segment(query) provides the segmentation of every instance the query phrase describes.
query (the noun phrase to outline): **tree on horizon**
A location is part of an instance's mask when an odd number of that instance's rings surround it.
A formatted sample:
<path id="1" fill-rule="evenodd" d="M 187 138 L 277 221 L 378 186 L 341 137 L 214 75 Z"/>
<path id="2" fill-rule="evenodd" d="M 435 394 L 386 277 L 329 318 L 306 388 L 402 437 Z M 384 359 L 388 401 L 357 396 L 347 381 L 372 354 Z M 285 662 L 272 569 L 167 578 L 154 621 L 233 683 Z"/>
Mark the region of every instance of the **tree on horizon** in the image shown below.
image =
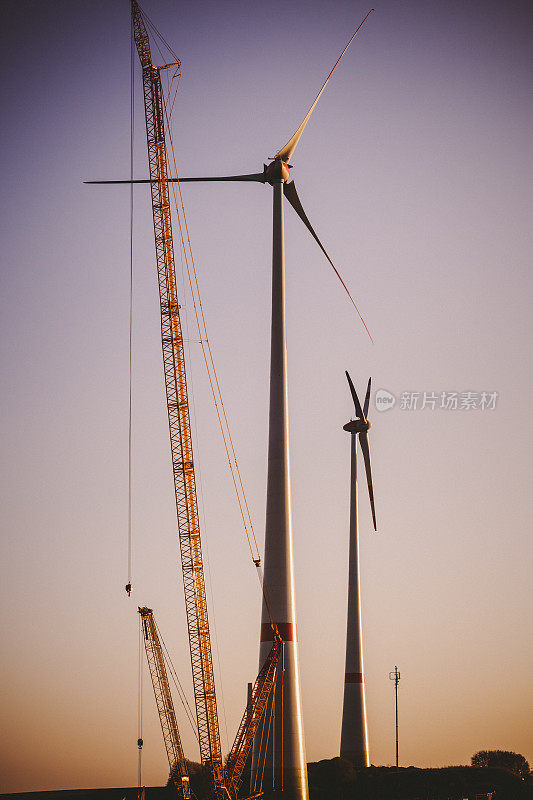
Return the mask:
<path id="1" fill-rule="evenodd" d="M 495 767 L 504 769 L 523 778 L 527 778 L 530 774 L 530 769 L 529 764 L 523 755 L 511 751 L 497 750 L 480 750 L 473 755 L 471 759 L 471 765 L 474 767 Z"/>

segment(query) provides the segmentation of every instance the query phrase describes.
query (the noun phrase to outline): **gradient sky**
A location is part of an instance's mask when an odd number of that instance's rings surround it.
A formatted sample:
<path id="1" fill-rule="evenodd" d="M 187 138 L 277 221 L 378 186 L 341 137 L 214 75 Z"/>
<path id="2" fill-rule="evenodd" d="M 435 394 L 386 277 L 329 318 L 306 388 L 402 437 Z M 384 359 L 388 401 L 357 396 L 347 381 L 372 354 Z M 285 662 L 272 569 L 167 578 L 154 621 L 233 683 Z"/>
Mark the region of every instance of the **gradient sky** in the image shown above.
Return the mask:
<path id="1" fill-rule="evenodd" d="M 372 533 L 367 498 L 361 495 L 361 561 L 369 738 L 372 764 L 394 761 L 394 690 L 387 673 L 400 667 L 400 763 L 428 766 L 468 763 L 476 749 L 515 749 L 533 763 L 532 493 L 531 478 L 533 380 L 531 374 L 532 220 L 532 6 L 529 2 L 380 1 L 322 98 L 293 157 L 293 173 L 306 213 L 354 294 L 376 341 L 372 346 L 326 261 L 290 207 L 286 213 L 290 425 L 296 584 L 307 757 L 311 761 L 339 754 L 347 579 L 349 437 L 341 429 L 353 410 L 343 371 L 348 368 L 362 393 L 368 377 L 399 399 L 393 410 L 373 413 L 371 439 L 379 533 Z M 2 60 L 2 441 L 2 732 L 0 791 L 135 785 L 137 755 L 137 605 L 151 605 L 183 681 L 190 679 L 168 448 L 150 210 L 146 188 L 136 190 L 134 278 L 133 595 L 126 597 L 129 224 L 128 189 L 81 185 L 84 179 L 129 177 L 129 4 L 124 0 L 4 0 Z M 172 127 L 181 175 L 254 172 L 285 143 L 300 122 L 343 46 L 369 7 L 358 0 L 274 2 L 145 0 L 144 7 L 184 63 Z M 184 195 L 210 334 L 257 532 L 262 536 L 265 504 L 271 248 L 271 191 L 261 185 L 184 186 Z M 231 744 L 257 664 L 261 598 L 240 525 L 196 343 L 190 353 L 200 490 L 224 746 Z M 499 392 L 495 410 L 401 410 L 401 392 Z M 144 783 L 165 781 L 166 761 L 151 691 L 144 675 Z M 136 63 L 136 175 L 147 174 L 139 73 Z M 181 723 L 186 754 L 196 758 L 191 732 Z"/>

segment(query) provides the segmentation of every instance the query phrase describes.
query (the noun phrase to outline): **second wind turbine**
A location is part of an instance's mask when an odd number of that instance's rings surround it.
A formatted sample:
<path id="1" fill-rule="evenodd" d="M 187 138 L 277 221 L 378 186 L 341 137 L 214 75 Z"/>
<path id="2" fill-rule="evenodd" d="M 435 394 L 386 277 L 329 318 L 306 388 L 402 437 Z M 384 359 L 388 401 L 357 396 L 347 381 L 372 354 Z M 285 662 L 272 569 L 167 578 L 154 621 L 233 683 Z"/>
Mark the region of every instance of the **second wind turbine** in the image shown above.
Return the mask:
<path id="1" fill-rule="evenodd" d="M 351 434 L 350 529 L 348 599 L 345 679 L 340 755 L 357 766 L 370 766 L 366 713 L 362 637 L 359 562 L 358 502 L 357 491 L 357 437 L 358 437 L 364 461 L 374 527 L 376 531 L 376 522 L 368 434 L 371 424 L 367 417 L 370 397 L 371 379 L 369 379 L 363 408 L 362 409 L 350 375 L 346 374 L 355 408 L 356 418 L 344 425 L 343 429 Z"/>

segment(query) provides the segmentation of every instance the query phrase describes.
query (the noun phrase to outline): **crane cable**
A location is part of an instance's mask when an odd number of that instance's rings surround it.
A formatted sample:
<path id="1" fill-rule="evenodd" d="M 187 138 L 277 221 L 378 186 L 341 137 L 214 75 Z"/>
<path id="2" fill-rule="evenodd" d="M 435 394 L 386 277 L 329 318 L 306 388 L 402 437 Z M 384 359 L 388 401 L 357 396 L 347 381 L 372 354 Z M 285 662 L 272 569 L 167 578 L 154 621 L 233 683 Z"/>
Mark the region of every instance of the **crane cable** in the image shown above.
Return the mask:
<path id="1" fill-rule="evenodd" d="M 178 675 L 171 658 L 168 650 L 157 623 L 155 619 L 153 620 L 162 648 L 162 654 L 169 673 L 178 692 L 179 697 L 183 707 L 196 739 L 199 739 L 197 726 L 195 723 L 193 713 Z"/>
<path id="2" fill-rule="evenodd" d="M 172 78 L 170 85 L 169 92 L 169 99 L 170 97 L 170 92 L 172 89 L 172 84 L 177 76 L 177 81 L 168 117 L 169 122 L 170 121 L 175 103 L 181 79 L 181 71 L 177 71 Z"/>
<path id="3" fill-rule="evenodd" d="M 180 61 L 176 53 L 170 44 L 160 32 L 144 10 L 141 7 L 139 3 L 137 3 L 139 9 L 148 29 L 150 29 L 154 35 L 154 41 L 159 52 L 164 59 L 163 54 L 156 39 L 158 38 L 176 61 Z"/>
<path id="4" fill-rule="evenodd" d="M 133 225 L 134 209 L 133 174 L 134 152 L 134 50 L 133 22 L 133 16 L 131 22 L 130 65 L 130 201 L 129 208 L 130 216 L 129 225 L 130 229 L 129 290 L 129 402 L 128 425 L 128 502 L 127 525 L 127 567 L 128 579 L 125 587 L 127 594 L 131 596 L 132 582 L 132 337 L 133 315 Z"/>
<path id="5" fill-rule="evenodd" d="M 139 615 L 139 632 L 138 655 L 138 707 L 137 711 L 138 721 L 138 738 L 137 742 L 138 752 L 138 796 L 141 797 L 142 783 L 142 754 L 143 740 L 142 736 L 143 726 L 143 662 L 142 658 L 143 654 L 143 635 L 142 620 Z"/>
<path id="6" fill-rule="evenodd" d="M 253 562 L 255 566 L 272 627 L 277 630 L 273 618 L 271 606 L 265 586 L 261 565 L 261 559 L 251 515 L 236 454 L 212 352 L 203 308 L 182 193 L 178 173 L 169 117 L 164 97 L 163 103 L 173 162 L 173 170 L 171 163 L 166 164 L 170 173 L 176 176 L 183 222 L 182 226 L 174 183 L 171 184 L 185 262 L 200 343 L 221 433 L 246 537 Z M 185 245 L 183 228 L 186 228 L 187 249 Z"/>
<path id="7" fill-rule="evenodd" d="M 134 205 L 133 180 L 134 141 L 134 30 L 133 16 L 131 20 L 130 53 L 130 219 L 130 253 L 129 276 L 129 402 L 128 425 L 128 496 L 127 537 L 128 581 L 125 588 L 129 597 L 131 595 L 132 585 L 132 442 L 132 340 L 133 318 L 133 227 Z M 138 787 L 138 800 L 144 800 L 144 789 L 142 785 L 143 713 L 143 672 L 142 668 L 143 640 L 142 621 L 139 616 L 137 688 L 137 717 L 138 737 L 137 741 L 138 755 L 137 779 Z"/>
<path id="8" fill-rule="evenodd" d="M 174 183 L 172 183 L 172 189 L 177 215 L 181 241 L 185 257 L 186 270 L 192 298 L 195 316 L 202 352 L 208 375 L 209 382 L 229 466 L 236 494 L 238 504 L 251 556 L 255 560 L 259 558 L 259 551 L 247 500 L 231 434 L 209 339 L 198 282 L 179 178 L 177 182 L 183 221 L 182 225 Z M 175 154 L 166 105 L 163 98 L 169 140 L 171 146 L 174 170 L 168 165 L 170 172 L 178 177 Z M 185 245 L 185 235 L 187 240 Z"/>
<path id="9" fill-rule="evenodd" d="M 261 559 L 251 515 L 234 446 L 209 339 L 192 248 L 177 166 L 170 124 L 170 120 L 164 96 L 163 105 L 172 155 L 173 165 L 169 163 L 167 155 L 167 171 L 176 177 L 176 182 L 172 182 L 171 185 L 183 252 L 199 338 L 217 416 L 245 534 L 252 559 L 260 585 L 272 630 L 279 635 L 278 629 L 273 616 L 271 604 L 265 585 L 261 565 Z M 179 207 L 175 187 L 177 182 L 180 201 Z M 183 226 L 181 221 L 180 206 L 183 217 Z M 187 241 L 187 248 L 185 244 L 184 228 Z"/>
<path id="10" fill-rule="evenodd" d="M 257 751 L 257 763 L 254 777 L 253 786 L 250 790 L 255 794 L 262 795 L 266 764 L 266 757 L 271 735 L 272 735 L 272 751 L 275 752 L 275 719 L 276 715 L 275 710 L 277 685 L 279 681 L 282 690 L 283 684 L 283 673 L 281 673 L 281 682 L 279 680 L 280 674 L 280 665 L 279 661 L 275 668 L 275 673 L 272 690 L 272 696 L 270 701 L 262 716 L 262 720 L 256 733 Z M 283 738 L 281 739 L 282 760 L 283 762 Z M 274 759 L 272 779 L 274 788 Z M 283 653 L 283 642 L 282 645 L 282 659 L 284 658 Z M 283 737 L 283 726 L 280 734 Z"/>
<path id="11" fill-rule="evenodd" d="M 208 573 L 208 589 L 211 599 L 211 613 L 212 621 L 211 628 L 214 635 L 214 653 L 218 667 L 219 673 L 221 673 L 220 655 L 212 589 L 211 568 L 208 541 L 204 540 L 204 544 L 206 551 L 206 566 Z M 224 724 L 224 728 L 226 749 L 229 750 L 229 737 L 224 693 L 221 687 L 218 694 L 221 701 L 221 717 Z M 201 470 L 201 464 L 196 464 L 195 469 L 200 495 L 202 511 L 205 515 L 205 508 Z M 181 261 L 181 281 L 185 287 L 186 284 L 184 264 L 187 256 L 183 236 L 181 235 L 180 261 Z M 189 395 L 192 408 L 192 417 L 194 428 L 195 438 L 198 439 L 198 433 L 194 390 Z M 188 382 L 193 383 L 193 374 L 190 348 L 185 351 L 188 362 Z M 186 337 L 183 341 L 194 341 L 201 344 L 200 339 L 189 339 L 189 320 L 186 314 L 184 322 Z M 165 95 L 161 95 L 168 129 L 170 127 L 169 116 L 166 109 Z M 174 202 L 181 234 L 181 226 L 175 195 Z M 172 80 L 178 75 L 178 87 L 182 75 L 178 69 Z M 170 172 L 170 165 L 168 155 L 166 161 L 167 172 Z M 168 97 L 170 97 L 172 90 L 172 83 L 168 90 Z M 174 92 L 173 105 L 176 96 Z M 187 307 L 180 304 L 180 308 Z M 188 279 L 189 287 L 192 284 Z"/>
<path id="12" fill-rule="evenodd" d="M 265 747 L 263 756 L 261 777 L 260 782 L 260 787 L 259 791 L 263 790 L 264 775 L 266 767 L 266 757 L 268 744 L 273 727 L 274 711 L 275 707 L 277 682 L 275 684 L 274 682 L 272 703 L 270 709 L 268 724 L 267 735 L 265 743 Z M 273 757 L 272 762 L 273 771 L 275 759 Z M 273 780 L 274 778 L 274 772 L 273 774 Z"/>

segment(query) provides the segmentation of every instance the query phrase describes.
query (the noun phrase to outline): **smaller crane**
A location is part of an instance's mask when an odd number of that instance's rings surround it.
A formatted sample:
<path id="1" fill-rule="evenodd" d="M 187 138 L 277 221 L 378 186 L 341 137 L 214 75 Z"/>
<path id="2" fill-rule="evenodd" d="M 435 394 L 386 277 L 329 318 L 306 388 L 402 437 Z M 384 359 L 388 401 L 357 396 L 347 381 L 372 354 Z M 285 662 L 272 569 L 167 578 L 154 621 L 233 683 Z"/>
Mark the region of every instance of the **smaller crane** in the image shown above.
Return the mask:
<path id="1" fill-rule="evenodd" d="M 179 797 L 188 800 L 191 796 L 187 766 L 183 751 L 166 670 L 160 636 L 151 609 L 147 607 L 139 607 L 138 611 L 141 617 L 145 649 L 170 768 L 170 776 L 176 788 Z M 262 721 L 269 697 L 276 683 L 280 666 L 283 662 L 282 655 L 283 641 L 276 630 L 272 648 L 256 679 L 233 744 L 226 761 L 222 786 L 224 796 L 229 800 L 236 800 L 245 765 L 253 743 L 255 735 Z"/>
<path id="2" fill-rule="evenodd" d="M 146 607 L 138 608 L 143 629 L 145 650 L 152 682 L 166 750 L 170 768 L 170 776 L 180 797 L 184 800 L 189 800 L 190 796 L 189 777 L 178 728 L 160 640 L 154 619 L 152 609 Z"/>

